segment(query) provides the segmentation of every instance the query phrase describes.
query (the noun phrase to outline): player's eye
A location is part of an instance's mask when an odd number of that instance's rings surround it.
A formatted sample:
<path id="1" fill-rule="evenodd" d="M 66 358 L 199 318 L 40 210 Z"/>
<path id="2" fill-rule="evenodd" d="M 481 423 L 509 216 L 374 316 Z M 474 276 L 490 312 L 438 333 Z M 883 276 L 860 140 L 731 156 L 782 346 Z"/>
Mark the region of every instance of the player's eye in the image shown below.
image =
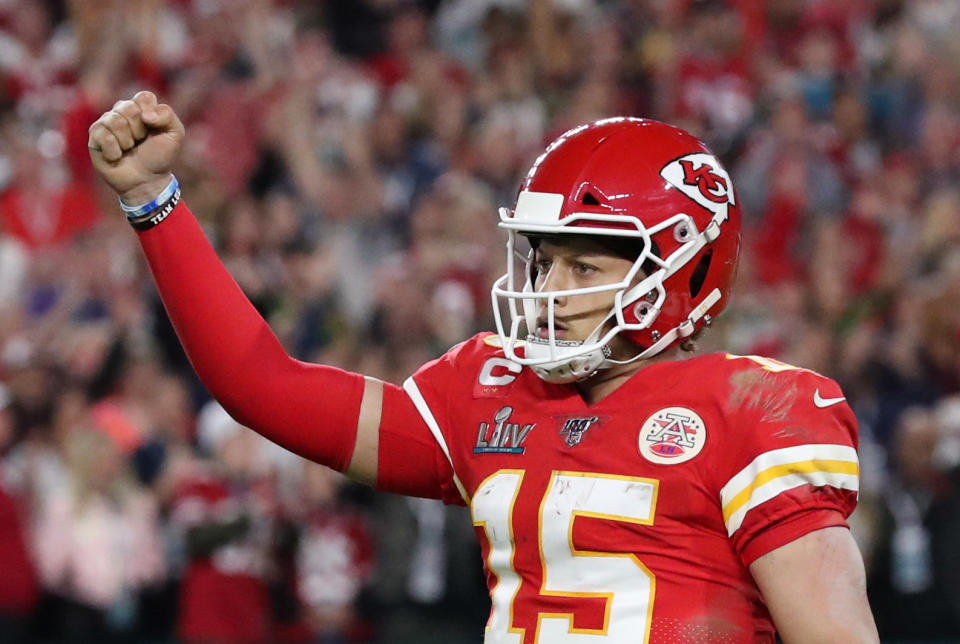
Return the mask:
<path id="1" fill-rule="evenodd" d="M 534 266 L 538 273 L 542 275 L 548 272 L 551 267 L 552 263 L 550 259 L 541 257 L 534 262 Z"/>
<path id="2" fill-rule="evenodd" d="M 579 275 L 584 276 L 589 275 L 598 270 L 595 266 L 586 263 L 580 262 L 576 262 L 574 265 L 574 271 Z"/>

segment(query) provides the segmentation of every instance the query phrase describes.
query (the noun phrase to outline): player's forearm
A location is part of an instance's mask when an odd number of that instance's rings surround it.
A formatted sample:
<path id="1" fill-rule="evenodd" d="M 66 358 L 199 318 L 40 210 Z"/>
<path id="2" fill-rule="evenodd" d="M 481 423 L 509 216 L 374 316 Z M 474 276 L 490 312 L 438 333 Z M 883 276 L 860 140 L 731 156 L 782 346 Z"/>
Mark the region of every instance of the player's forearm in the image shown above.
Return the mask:
<path id="1" fill-rule="evenodd" d="M 183 203 L 161 224 L 138 235 L 167 311 L 193 367 L 211 393 L 234 418 L 290 450 L 340 470 L 345 469 L 352 454 L 363 387 L 363 377 L 333 368 L 302 363 L 291 358 L 222 264 L 192 215 Z"/>
<path id="2" fill-rule="evenodd" d="M 199 226 L 183 204 L 164 223 L 139 235 L 142 245 L 165 307 L 193 366 L 209 390 L 229 411 L 243 415 L 242 421 L 246 422 L 245 383 L 251 376 L 251 368 L 259 363 L 264 366 L 277 363 L 279 354 L 286 355 L 263 320 L 218 259 Z"/>

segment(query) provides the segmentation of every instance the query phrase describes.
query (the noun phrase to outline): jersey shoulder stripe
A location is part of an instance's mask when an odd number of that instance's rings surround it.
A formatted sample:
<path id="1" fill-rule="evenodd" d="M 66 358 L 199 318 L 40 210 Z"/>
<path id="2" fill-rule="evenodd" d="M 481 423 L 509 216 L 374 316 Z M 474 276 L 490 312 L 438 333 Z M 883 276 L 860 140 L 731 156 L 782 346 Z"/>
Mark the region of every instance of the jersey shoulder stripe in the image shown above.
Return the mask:
<path id="1" fill-rule="evenodd" d="M 720 493 L 723 516 L 728 535 L 732 536 L 741 526 L 748 512 L 784 492 L 805 485 L 817 487 L 829 486 L 856 492 L 859 488 L 859 465 L 856 450 L 850 446 L 835 444 L 807 444 L 773 450 L 761 454 L 728 481 Z"/>

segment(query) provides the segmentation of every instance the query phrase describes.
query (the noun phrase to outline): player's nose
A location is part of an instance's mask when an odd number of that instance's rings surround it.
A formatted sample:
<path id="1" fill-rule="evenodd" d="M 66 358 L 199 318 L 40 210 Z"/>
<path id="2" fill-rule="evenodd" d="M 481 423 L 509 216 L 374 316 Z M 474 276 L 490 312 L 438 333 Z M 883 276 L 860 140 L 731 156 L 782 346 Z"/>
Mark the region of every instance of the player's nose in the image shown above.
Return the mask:
<path id="1" fill-rule="evenodd" d="M 544 278 L 539 289 L 542 292 L 550 292 L 563 291 L 568 289 L 572 286 L 564 281 L 563 271 L 557 269 L 555 263 Z M 563 295 L 553 295 L 554 307 L 561 307 L 566 305 L 567 301 L 567 296 Z M 546 307 L 546 300 L 542 300 L 544 309 Z"/>

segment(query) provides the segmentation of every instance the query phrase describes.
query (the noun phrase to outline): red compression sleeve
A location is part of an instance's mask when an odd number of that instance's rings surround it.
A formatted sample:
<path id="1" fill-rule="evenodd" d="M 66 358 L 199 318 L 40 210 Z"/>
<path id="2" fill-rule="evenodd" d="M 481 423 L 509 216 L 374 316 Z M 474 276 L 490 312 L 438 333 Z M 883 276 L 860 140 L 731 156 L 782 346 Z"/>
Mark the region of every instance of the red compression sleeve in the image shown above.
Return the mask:
<path id="1" fill-rule="evenodd" d="M 342 471 L 348 466 L 353 453 L 364 383 L 362 376 L 331 367 L 304 363 L 291 358 L 227 271 L 187 207 L 181 202 L 164 222 L 138 235 L 167 311 L 194 369 L 211 393 L 236 420 L 295 453 Z"/>

